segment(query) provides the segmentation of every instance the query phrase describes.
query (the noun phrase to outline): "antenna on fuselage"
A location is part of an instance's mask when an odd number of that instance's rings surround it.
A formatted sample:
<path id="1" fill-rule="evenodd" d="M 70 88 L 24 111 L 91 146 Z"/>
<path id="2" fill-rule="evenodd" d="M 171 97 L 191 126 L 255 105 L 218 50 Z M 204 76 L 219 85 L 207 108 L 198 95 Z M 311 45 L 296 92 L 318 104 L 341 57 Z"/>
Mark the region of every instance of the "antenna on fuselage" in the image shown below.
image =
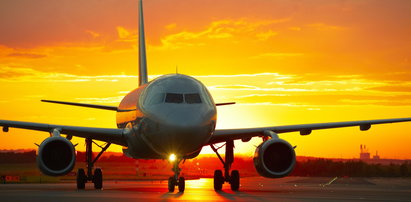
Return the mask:
<path id="1" fill-rule="evenodd" d="M 139 0 L 139 86 L 140 86 L 148 82 L 147 67 L 146 54 L 145 39 L 144 26 L 143 9 L 143 5 L 142 0 Z"/>

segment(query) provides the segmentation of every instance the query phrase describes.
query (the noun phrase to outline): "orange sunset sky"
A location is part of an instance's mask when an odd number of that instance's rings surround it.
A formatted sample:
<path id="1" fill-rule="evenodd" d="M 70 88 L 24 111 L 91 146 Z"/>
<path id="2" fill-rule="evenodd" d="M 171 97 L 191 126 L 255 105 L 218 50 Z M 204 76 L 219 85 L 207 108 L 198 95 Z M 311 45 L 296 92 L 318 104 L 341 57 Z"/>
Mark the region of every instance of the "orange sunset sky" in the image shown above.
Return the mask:
<path id="1" fill-rule="evenodd" d="M 407 0 L 192 0 L 145 0 L 144 5 L 149 75 L 151 79 L 163 74 L 174 73 L 177 65 L 179 73 L 191 75 L 205 83 L 217 102 L 236 101 L 236 105 L 218 107 L 218 128 L 256 127 L 307 123 L 405 117 L 411 117 L 411 1 Z M 0 119 L 71 125 L 115 128 L 115 112 L 41 103 L 39 99 L 50 99 L 117 106 L 125 94 L 137 87 L 138 52 L 137 47 L 137 0 L 93 0 L 83 1 L 61 0 L 1 0 L 0 5 Z M 358 128 L 351 128 L 314 131 L 310 136 L 301 136 L 297 133 L 286 133 L 279 136 L 297 147 L 296 154 L 306 156 L 347 158 L 358 157 L 360 144 L 366 144 L 373 155 L 377 149 L 382 158 L 411 158 L 411 122 L 373 126 L 370 131 L 360 132 Z M 7 133 L 0 132 L 0 149 L 34 149 L 49 134 L 42 132 L 14 129 Z M 256 146 L 262 141 L 256 137 L 249 143 L 236 143 L 236 153 L 252 156 Z M 79 143 L 77 150 L 84 150 L 84 139 L 73 138 L 73 143 Z M 122 151 L 119 146 L 111 146 L 110 151 Z M 205 148 L 202 153 L 211 153 L 211 149 Z"/>

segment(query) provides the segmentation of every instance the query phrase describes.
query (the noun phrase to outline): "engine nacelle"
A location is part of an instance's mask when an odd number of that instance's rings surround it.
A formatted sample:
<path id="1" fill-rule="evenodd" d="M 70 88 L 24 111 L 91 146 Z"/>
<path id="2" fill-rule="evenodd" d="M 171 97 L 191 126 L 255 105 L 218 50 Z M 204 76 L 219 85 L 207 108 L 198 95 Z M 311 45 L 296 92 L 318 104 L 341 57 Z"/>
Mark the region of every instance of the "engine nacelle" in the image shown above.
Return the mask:
<path id="1" fill-rule="evenodd" d="M 260 175 L 265 177 L 272 178 L 280 178 L 288 175 L 294 168 L 296 161 L 296 155 L 294 149 L 287 141 L 276 138 L 267 140 L 258 146 L 255 152 L 254 159 L 254 164 L 256 169 Z"/>
<path id="2" fill-rule="evenodd" d="M 65 138 L 58 136 L 54 136 L 45 139 L 38 148 L 37 164 L 41 172 L 46 175 L 53 176 L 59 176 L 64 175 L 72 171 L 75 164 L 76 155 L 75 154 L 75 150 L 73 145 L 70 141 Z"/>

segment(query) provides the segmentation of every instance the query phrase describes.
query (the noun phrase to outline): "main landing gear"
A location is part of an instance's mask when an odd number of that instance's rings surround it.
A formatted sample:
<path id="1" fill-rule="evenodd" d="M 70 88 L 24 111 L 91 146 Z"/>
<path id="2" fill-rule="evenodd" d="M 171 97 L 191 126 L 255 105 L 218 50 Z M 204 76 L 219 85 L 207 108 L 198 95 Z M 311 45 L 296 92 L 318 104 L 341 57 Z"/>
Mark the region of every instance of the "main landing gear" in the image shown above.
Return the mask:
<path id="1" fill-rule="evenodd" d="M 179 177 L 181 169 L 179 167 L 179 162 L 180 164 L 181 160 L 175 160 L 173 163 L 173 167 L 172 171 L 174 172 L 174 176 L 171 176 L 168 180 L 168 188 L 169 192 L 174 192 L 176 185 L 178 188 L 179 192 L 184 192 L 185 188 L 185 178 L 183 177 Z"/>
<path id="2" fill-rule="evenodd" d="M 85 185 L 87 181 L 92 181 L 94 184 L 95 189 L 102 189 L 103 187 L 103 176 L 102 171 L 99 167 L 94 170 L 94 174 L 93 176 L 92 170 L 94 166 L 94 164 L 108 148 L 111 144 L 112 143 L 107 143 L 104 147 L 97 144 L 90 138 L 86 138 L 85 143 L 86 141 L 86 153 L 87 171 L 87 175 L 84 170 L 84 169 L 80 168 L 78 169 L 76 183 L 77 181 L 77 189 L 85 189 Z M 102 149 L 98 155 L 93 159 L 92 149 L 92 145 L 93 143 Z"/>
<path id="3" fill-rule="evenodd" d="M 240 175 L 238 170 L 235 170 L 231 171 L 231 176 L 230 173 L 231 166 L 234 161 L 234 140 L 230 140 L 226 142 L 225 147 L 225 162 L 218 152 L 218 150 L 222 147 L 216 148 L 212 145 L 210 145 L 210 146 L 214 152 L 215 152 L 222 163 L 224 167 L 224 176 L 222 171 L 220 170 L 215 170 L 214 175 L 214 188 L 217 192 L 218 191 L 222 190 L 222 185 L 226 182 L 230 183 L 232 191 L 237 191 L 239 190 L 240 182 Z"/>

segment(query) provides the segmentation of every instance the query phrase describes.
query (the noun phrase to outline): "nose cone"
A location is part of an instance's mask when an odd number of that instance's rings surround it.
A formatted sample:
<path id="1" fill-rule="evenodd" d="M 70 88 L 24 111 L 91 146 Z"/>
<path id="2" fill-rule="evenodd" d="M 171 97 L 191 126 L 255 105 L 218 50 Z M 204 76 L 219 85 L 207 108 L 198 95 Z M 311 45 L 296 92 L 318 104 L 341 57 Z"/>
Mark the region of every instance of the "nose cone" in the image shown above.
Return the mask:
<path id="1" fill-rule="evenodd" d="M 188 129 L 194 127 L 194 128 L 203 125 L 207 124 L 208 120 L 205 113 L 200 110 L 196 110 L 184 108 L 183 109 L 173 110 L 168 111 L 164 116 L 164 124 L 177 129 L 179 128 L 183 130 Z"/>
<path id="2" fill-rule="evenodd" d="M 196 107 L 181 107 L 177 109 L 172 107 L 168 107 L 155 114 L 155 117 L 152 117 L 151 122 L 157 127 L 150 127 L 155 130 L 147 131 L 146 136 L 148 136 L 155 147 L 163 153 L 167 154 L 174 153 L 180 156 L 189 155 L 199 150 L 208 140 L 210 138 L 211 132 L 214 128 L 215 120 L 215 114 L 209 111 Z"/>

